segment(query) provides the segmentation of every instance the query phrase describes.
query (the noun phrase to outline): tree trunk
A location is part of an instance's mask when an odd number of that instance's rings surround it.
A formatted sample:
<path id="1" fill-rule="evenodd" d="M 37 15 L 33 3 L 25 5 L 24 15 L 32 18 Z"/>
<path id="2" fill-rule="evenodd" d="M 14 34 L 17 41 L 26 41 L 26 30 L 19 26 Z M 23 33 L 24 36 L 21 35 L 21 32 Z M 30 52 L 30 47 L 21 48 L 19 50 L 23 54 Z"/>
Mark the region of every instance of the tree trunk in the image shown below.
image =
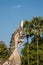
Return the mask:
<path id="1" fill-rule="evenodd" d="M 28 60 L 28 65 L 30 65 L 29 60 L 29 55 L 28 57 L 29 53 L 29 46 L 28 35 L 27 38 L 27 49 L 28 47 L 27 52 L 28 59 L 27 62 Z"/>
<path id="2" fill-rule="evenodd" d="M 38 37 L 37 39 L 37 65 L 39 65 L 39 61 L 38 52 Z"/>

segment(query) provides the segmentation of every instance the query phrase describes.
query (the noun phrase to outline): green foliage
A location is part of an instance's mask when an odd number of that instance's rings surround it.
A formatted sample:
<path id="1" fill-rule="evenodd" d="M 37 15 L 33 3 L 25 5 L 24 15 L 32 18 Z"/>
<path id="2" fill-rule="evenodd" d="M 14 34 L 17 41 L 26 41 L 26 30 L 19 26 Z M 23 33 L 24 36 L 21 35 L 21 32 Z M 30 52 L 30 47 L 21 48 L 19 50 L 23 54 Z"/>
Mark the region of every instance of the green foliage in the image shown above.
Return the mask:
<path id="1" fill-rule="evenodd" d="M 37 47 L 38 49 L 39 62 L 39 65 L 43 65 L 43 18 L 41 17 L 34 17 L 31 21 L 27 20 L 24 22 L 24 32 L 26 36 L 28 42 L 29 35 L 30 37 L 33 36 L 34 36 L 33 40 L 29 45 L 29 50 L 27 44 L 27 42 L 24 46 L 24 47 L 21 52 L 22 56 L 21 58 L 22 64 L 23 65 L 28 65 L 28 59 L 29 57 L 30 65 L 37 65 Z M 29 54 L 26 52 L 29 51 Z M 38 44 L 38 48 L 37 45 L 37 43 Z M 38 40 L 38 43 L 37 42 Z"/>
<path id="2" fill-rule="evenodd" d="M 27 65 L 28 64 L 27 59 L 28 59 L 27 54 L 27 42 L 24 46 L 24 48 L 22 48 L 21 54 L 22 54 L 21 58 L 22 64 L 20 65 Z"/>
<path id="3" fill-rule="evenodd" d="M 3 41 L 0 41 L 0 60 L 3 60 L 8 59 L 9 55 L 9 51 L 7 47 Z"/>
<path id="4" fill-rule="evenodd" d="M 31 21 L 27 20 L 24 22 L 24 27 L 26 35 L 27 34 L 32 35 L 32 34 L 37 36 L 43 34 L 43 18 L 41 17 L 34 17 Z"/>
<path id="5" fill-rule="evenodd" d="M 22 65 L 28 65 L 27 58 L 28 60 L 28 55 L 29 57 L 30 65 L 37 65 L 37 46 L 36 41 L 32 41 L 29 45 L 29 49 L 28 52 L 29 50 L 29 55 L 27 54 L 27 50 L 28 46 L 27 48 L 27 44 L 28 43 L 24 44 L 24 46 L 21 51 L 22 56 L 21 57 Z M 39 65 L 43 65 L 43 39 L 42 37 L 39 41 L 38 51 L 39 61 Z"/>

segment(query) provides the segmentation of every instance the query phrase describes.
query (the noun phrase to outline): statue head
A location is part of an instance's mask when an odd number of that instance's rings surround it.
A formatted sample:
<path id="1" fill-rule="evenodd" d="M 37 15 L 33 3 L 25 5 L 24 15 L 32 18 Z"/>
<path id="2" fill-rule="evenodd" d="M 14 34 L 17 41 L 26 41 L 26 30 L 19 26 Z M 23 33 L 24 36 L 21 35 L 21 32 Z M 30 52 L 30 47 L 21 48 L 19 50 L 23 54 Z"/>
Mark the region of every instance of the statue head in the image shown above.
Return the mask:
<path id="1" fill-rule="evenodd" d="M 15 33 L 14 37 L 15 43 L 16 44 L 17 43 L 18 47 L 22 42 L 23 44 L 24 38 L 23 29 L 21 28 L 19 28 Z"/>

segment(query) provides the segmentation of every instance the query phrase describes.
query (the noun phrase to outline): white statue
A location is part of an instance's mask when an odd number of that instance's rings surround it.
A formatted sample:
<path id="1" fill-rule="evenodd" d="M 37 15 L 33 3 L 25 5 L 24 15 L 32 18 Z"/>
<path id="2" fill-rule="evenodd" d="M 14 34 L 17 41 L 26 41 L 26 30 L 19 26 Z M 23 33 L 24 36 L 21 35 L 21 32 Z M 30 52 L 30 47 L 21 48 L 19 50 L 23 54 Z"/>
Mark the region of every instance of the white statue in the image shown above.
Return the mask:
<path id="1" fill-rule="evenodd" d="M 22 65 L 21 64 L 21 60 L 18 50 L 18 46 L 20 46 L 20 44 L 24 41 L 23 30 L 23 21 L 22 21 L 20 26 L 20 30 L 19 28 L 15 33 L 14 38 L 15 43 L 15 47 L 14 51 L 9 58 L 9 62 L 7 62 L 7 64 L 6 63 L 6 62 L 2 65 Z"/>
<path id="2" fill-rule="evenodd" d="M 13 60 L 14 60 L 15 65 L 21 65 L 21 61 L 20 56 L 18 50 L 18 45 L 19 45 L 24 41 L 23 32 L 22 33 L 23 29 L 19 29 L 18 29 L 17 33 L 16 31 L 14 36 L 15 44 L 15 49 L 13 53 L 11 55 L 9 59 L 10 61 Z M 23 26 L 21 27 L 23 28 Z M 23 23 L 22 22 L 22 24 L 23 24 Z"/>

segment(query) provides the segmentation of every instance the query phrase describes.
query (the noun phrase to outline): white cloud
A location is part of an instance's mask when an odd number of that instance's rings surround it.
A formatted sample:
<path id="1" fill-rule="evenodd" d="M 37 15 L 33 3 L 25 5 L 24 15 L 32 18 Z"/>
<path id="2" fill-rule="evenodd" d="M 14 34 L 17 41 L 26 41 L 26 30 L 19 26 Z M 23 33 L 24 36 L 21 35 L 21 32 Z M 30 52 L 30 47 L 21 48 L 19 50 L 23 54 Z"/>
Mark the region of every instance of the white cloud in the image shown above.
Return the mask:
<path id="1" fill-rule="evenodd" d="M 23 6 L 21 5 L 17 5 L 12 8 L 21 8 Z"/>

